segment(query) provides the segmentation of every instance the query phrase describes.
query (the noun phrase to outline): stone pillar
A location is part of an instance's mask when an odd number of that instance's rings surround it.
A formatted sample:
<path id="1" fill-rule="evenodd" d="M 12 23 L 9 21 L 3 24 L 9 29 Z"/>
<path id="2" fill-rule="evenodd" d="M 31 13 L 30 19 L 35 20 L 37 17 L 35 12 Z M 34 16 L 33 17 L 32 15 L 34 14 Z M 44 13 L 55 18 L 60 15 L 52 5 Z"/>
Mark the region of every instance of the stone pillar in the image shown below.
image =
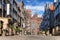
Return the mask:
<path id="1" fill-rule="evenodd" d="M 5 30 L 7 30 L 7 23 L 4 22 L 3 25 L 3 34 L 1 35 L 5 36 L 6 32 Z"/>
<path id="2" fill-rule="evenodd" d="M 22 30 L 22 36 L 23 34 L 23 28 Z"/>
<path id="3" fill-rule="evenodd" d="M 49 29 L 46 34 L 49 35 Z"/>
<path id="4" fill-rule="evenodd" d="M 5 32 L 6 33 L 4 30 L 2 36 L 5 36 Z"/>
<path id="5" fill-rule="evenodd" d="M 43 31 L 43 35 L 45 35 L 45 31 Z"/>
<path id="6" fill-rule="evenodd" d="M 13 32 L 15 36 L 15 30 L 13 28 Z"/>
<path id="7" fill-rule="evenodd" d="M 11 29 L 9 27 L 9 35 L 11 35 Z"/>
<path id="8" fill-rule="evenodd" d="M 48 34 L 51 36 L 52 36 L 52 34 Z"/>
<path id="9" fill-rule="evenodd" d="M 26 31 L 24 33 L 26 36 Z"/>
<path id="10" fill-rule="evenodd" d="M 56 32 L 58 32 L 58 25 L 56 28 Z"/>
<path id="11" fill-rule="evenodd" d="M 54 36 L 55 30 L 55 28 L 52 29 L 52 33 Z"/>
<path id="12" fill-rule="evenodd" d="M 22 34 L 22 28 L 20 28 L 20 37 Z"/>

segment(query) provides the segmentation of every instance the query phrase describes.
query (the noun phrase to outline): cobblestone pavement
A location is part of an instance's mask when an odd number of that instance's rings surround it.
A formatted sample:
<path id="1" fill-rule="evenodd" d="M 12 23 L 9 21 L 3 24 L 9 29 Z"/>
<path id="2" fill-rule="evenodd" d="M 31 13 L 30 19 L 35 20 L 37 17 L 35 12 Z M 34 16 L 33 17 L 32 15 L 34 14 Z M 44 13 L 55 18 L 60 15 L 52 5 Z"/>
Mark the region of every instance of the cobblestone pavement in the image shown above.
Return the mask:
<path id="1" fill-rule="evenodd" d="M 57 37 L 51 36 L 0 36 L 0 40 L 60 40 L 60 37 L 56 36 Z"/>

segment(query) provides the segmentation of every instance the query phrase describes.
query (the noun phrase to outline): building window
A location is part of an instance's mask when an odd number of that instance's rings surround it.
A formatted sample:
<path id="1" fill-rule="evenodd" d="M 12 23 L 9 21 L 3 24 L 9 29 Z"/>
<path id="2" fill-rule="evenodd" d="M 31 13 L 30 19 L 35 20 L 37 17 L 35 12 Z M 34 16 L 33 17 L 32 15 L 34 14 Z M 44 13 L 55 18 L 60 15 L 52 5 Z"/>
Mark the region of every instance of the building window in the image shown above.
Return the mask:
<path id="1" fill-rule="evenodd" d="M 10 3 L 13 4 L 13 0 L 10 0 Z"/>

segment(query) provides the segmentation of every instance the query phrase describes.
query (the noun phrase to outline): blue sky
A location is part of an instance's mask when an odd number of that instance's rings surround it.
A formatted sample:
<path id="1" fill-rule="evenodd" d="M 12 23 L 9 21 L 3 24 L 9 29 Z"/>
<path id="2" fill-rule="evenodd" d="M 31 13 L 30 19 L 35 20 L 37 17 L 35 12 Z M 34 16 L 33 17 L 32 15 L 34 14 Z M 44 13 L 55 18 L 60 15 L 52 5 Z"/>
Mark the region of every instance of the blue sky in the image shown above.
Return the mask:
<path id="1" fill-rule="evenodd" d="M 24 8 L 32 10 L 31 11 L 32 15 L 34 15 L 37 11 L 38 17 L 42 17 L 42 16 L 44 12 L 44 7 L 46 3 L 51 3 L 52 5 L 53 0 L 23 0 L 24 4 Z M 18 2 L 19 4 L 21 0 L 17 0 Z"/>

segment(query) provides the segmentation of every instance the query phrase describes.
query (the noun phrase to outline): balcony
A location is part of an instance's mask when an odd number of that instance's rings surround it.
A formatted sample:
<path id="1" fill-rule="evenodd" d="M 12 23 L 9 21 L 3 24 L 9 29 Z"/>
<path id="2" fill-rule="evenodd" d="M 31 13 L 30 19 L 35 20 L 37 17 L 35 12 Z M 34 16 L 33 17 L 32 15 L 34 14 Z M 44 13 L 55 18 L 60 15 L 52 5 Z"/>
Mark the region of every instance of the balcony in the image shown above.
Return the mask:
<path id="1" fill-rule="evenodd" d="M 16 21 L 17 20 L 17 16 L 14 14 L 12 14 L 12 19 L 13 17 Z"/>
<path id="2" fill-rule="evenodd" d="M 17 11 L 17 8 L 14 4 L 13 8 Z"/>
<path id="3" fill-rule="evenodd" d="M 20 15 L 24 20 L 24 16 L 22 12 L 21 11 Z"/>
<path id="4" fill-rule="evenodd" d="M 58 1 L 55 5 L 55 10 L 58 5 Z"/>
<path id="5" fill-rule="evenodd" d="M 17 13 L 20 17 L 20 8 L 18 6 L 18 8 L 17 11 L 18 9 Z"/>
<path id="6" fill-rule="evenodd" d="M 46 20 L 45 25 L 48 25 L 50 23 L 47 21 Z"/>
<path id="7" fill-rule="evenodd" d="M 17 12 L 17 13 L 20 17 L 20 12 L 18 11 Z"/>
<path id="8" fill-rule="evenodd" d="M 17 18 L 18 22 L 20 22 L 20 17 Z"/>
<path id="9" fill-rule="evenodd" d="M 18 13 L 16 14 L 20 16 L 20 13 L 17 7 L 14 5 L 14 10 Z"/>
<path id="10" fill-rule="evenodd" d="M 54 16 L 55 17 L 59 14 L 58 10 L 59 11 L 58 7 L 55 11 Z"/>
<path id="11" fill-rule="evenodd" d="M 54 24 L 56 27 L 56 25 L 60 25 L 60 21 L 58 20 L 56 20 Z"/>

